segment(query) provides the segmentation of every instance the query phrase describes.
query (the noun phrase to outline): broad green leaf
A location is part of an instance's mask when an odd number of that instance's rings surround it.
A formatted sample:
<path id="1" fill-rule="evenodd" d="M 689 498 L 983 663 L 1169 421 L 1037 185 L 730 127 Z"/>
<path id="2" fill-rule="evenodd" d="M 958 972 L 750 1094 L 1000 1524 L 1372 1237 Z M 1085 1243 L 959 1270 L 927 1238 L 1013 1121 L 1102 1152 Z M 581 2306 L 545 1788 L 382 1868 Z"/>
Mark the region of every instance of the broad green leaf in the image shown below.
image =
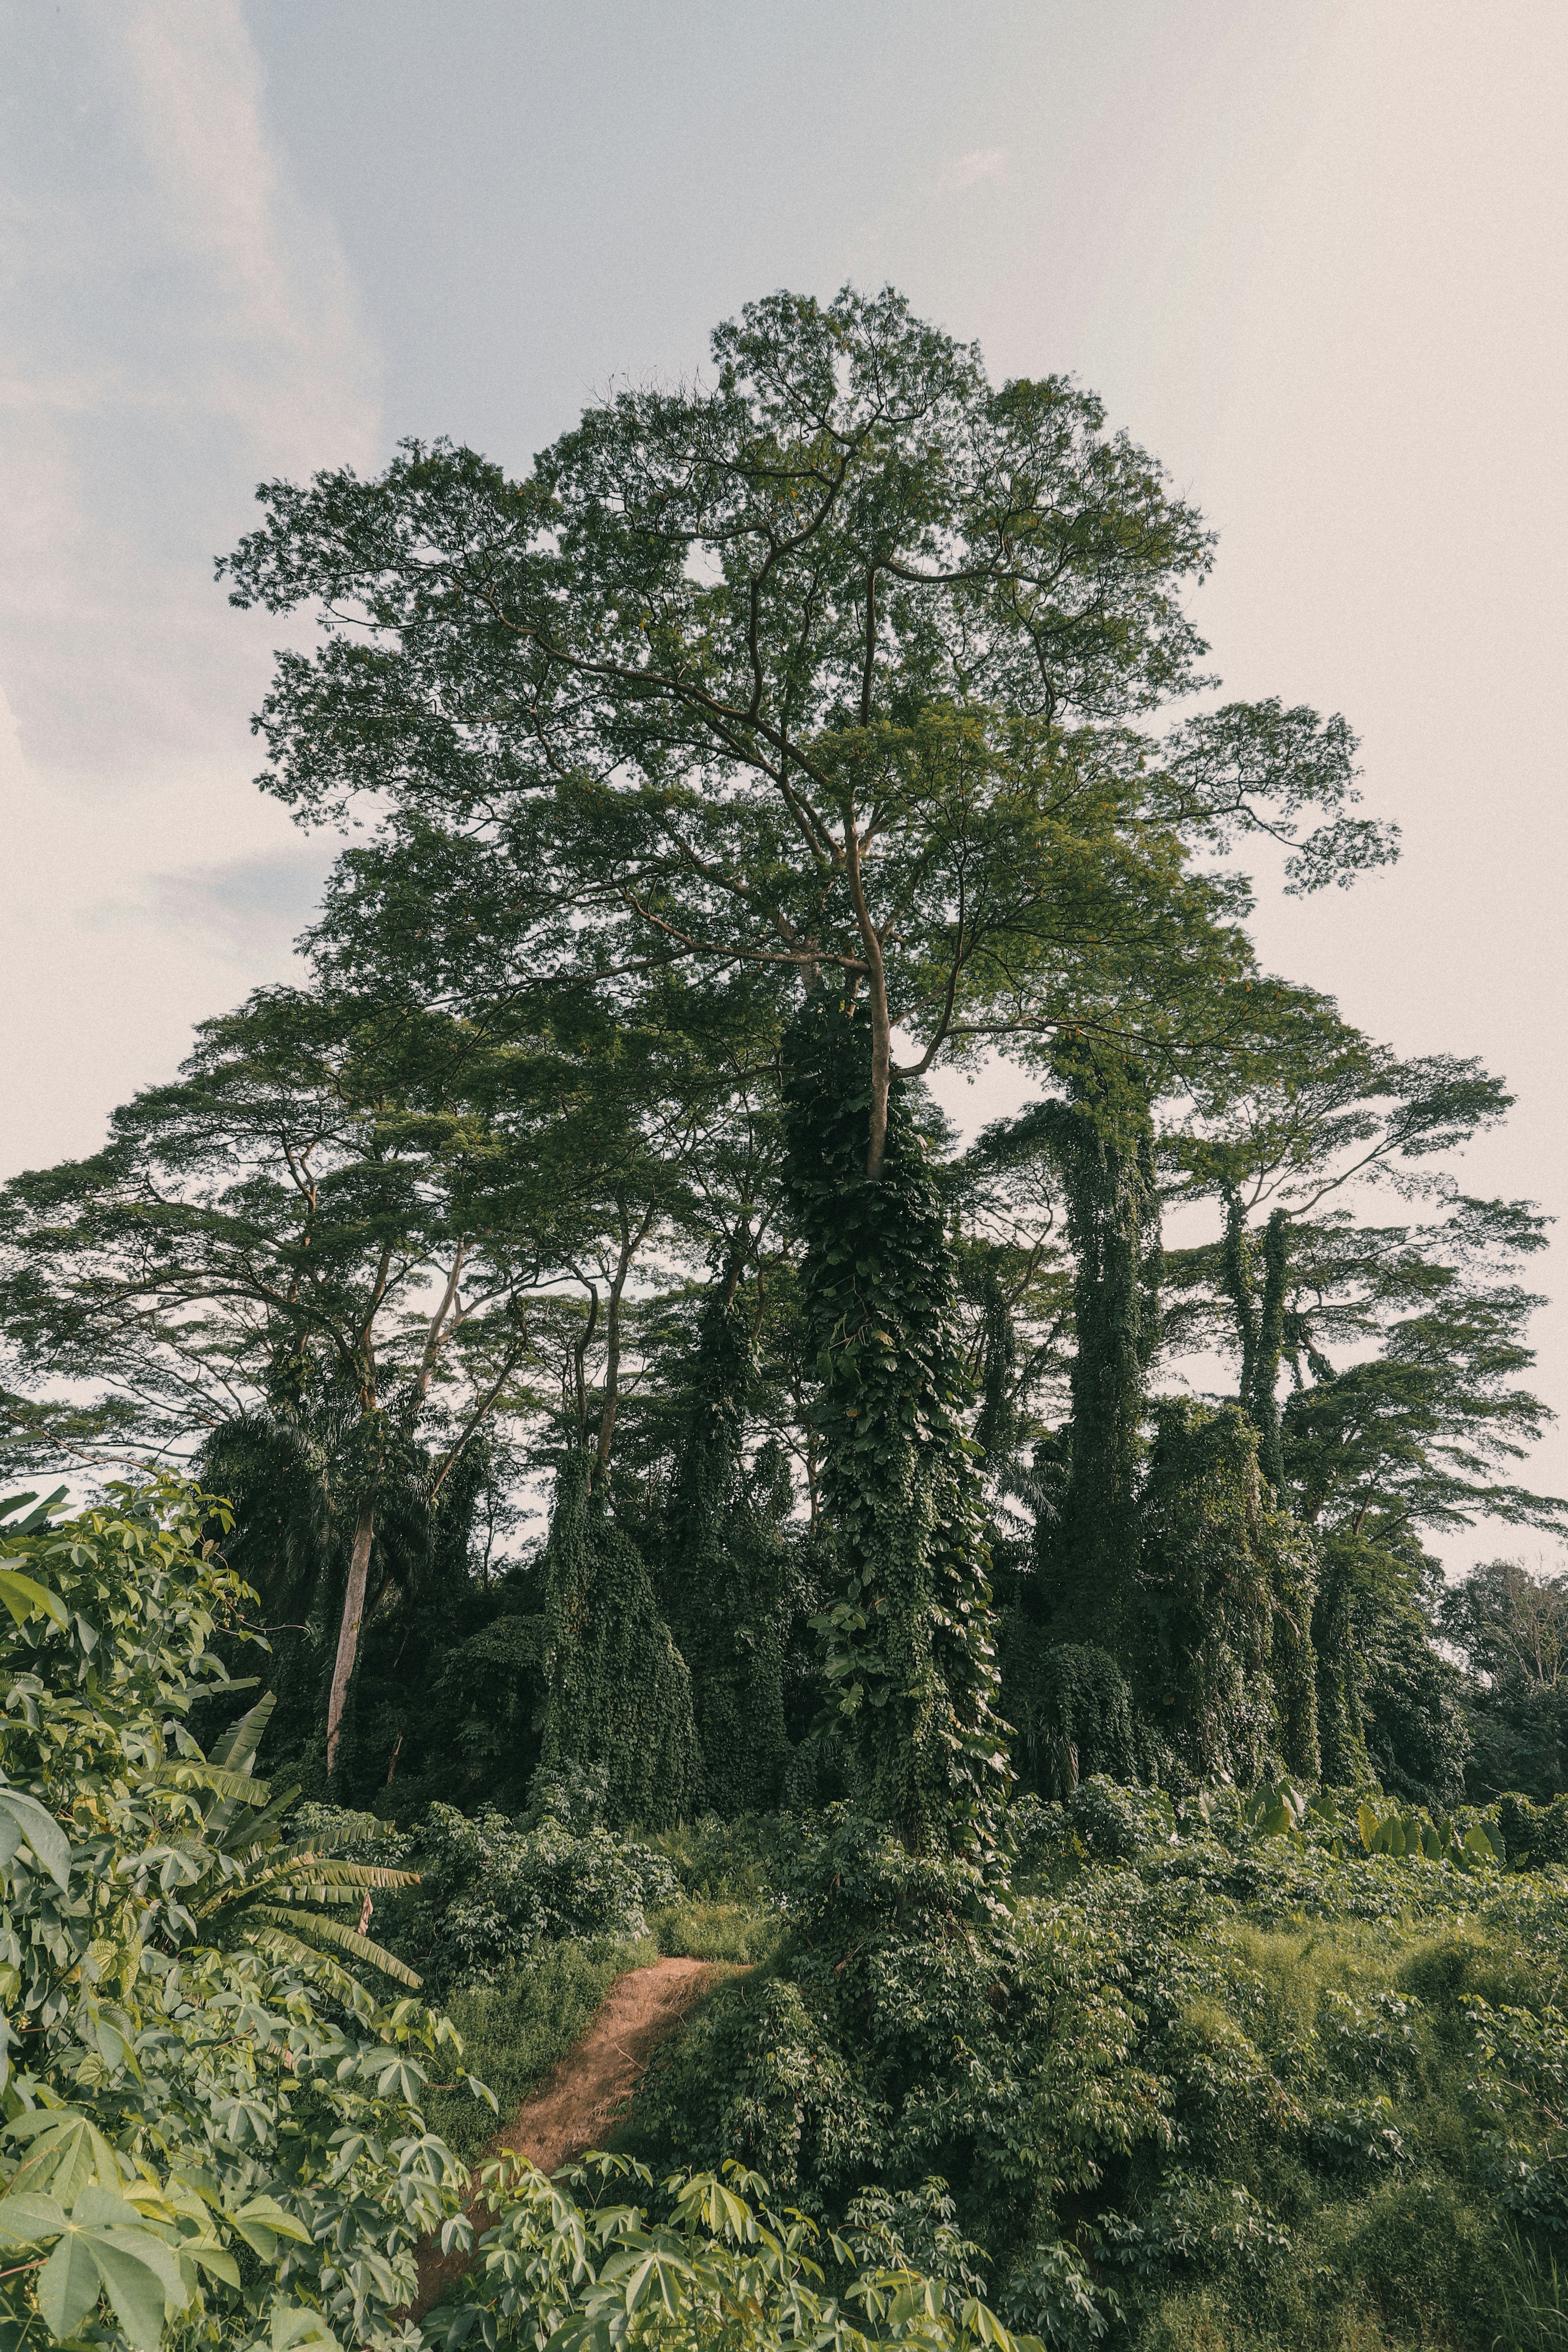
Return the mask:
<path id="1" fill-rule="evenodd" d="M 58 1822 L 35 1799 L 8 1786 L 0 1786 L 0 1811 L 11 1816 L 39 1861 L 63 1892 L 68 1892 L 69 1872 L 69 1845 Z"/>
<path id="2" fill-rule="evenodd" d="M 124 2332 L 139 2352 L 158 2352 L 167 2305 L 181 2309 L 187 2299 L 174 2252 L 147 2231 L 89 2231 L 87 2241 Z"/>
<path id="3" fill-rule="evenodd" d="M 241 2276 L 237 2260 L 217 2243 L 184 2241 L 178 2252 L 237 2291 L 241 2287 Z"/>
<path id="4" fill-rule="evenodd" d="M 279 2304 L 273 2306 L 270 2320 L 272 2352 L 289 2352 L 289 2347 L 320 2346 L 331 2347 L 331 2352 L 339 2352 L 338 2340 L 321 2313 L 302 2306 L 286 2306 Z"/>
<path id="5" fill-rule="evenodd" d="M 248 1771 L 277 1703 L 276 1694 L 269 1691 L 222 1735 L 213 1749 L 210 1760 L 213 1766 L 237 1775 Z"/>
<path id="6" fill-rule="evenodd" d="M 57 2201 L 47 2197 L 23 2192 L 0 2196 L 0 2241 L 19 2245 L 35 2245 L 63 2231 L 68 2225 L 66 2213 Z"/>
<path id="7" fill-rule="evenodd" d="M 226 2217 L 237 2224 L 244 2222 L 265 2226 L 278 2235 L 302 2243 L 310 2243 L 310 2231 L 270 2196 L 258 2194 Z"/>
<path id="8" fill-rule="evenodd" d="M 1363 1801 L 1357 1806 L 1357 1822 L 1363 1845 L 1369 1853 L 1375 1850 L 1374 1843 L 1378 1832 L 1379 1824 L 1377 1817 L 1370 1806 Z"/>
<path id="9" fill-rule="evenodd" d="M 14 2177 L 15 2186 L 28 2192 L 47 2190 L 69 2211 L 90 2184 L 119 2194 L 121 2175 L 113 2150 L 89 2117 L 69 2108 L 36 2111 L 15 2117 L 5 2128 L 9 2137 L 32 2148 Z"/>
<path id="10" fill-rule="evenodd" d="M 0 1568 L 0 1601 L 9 1611 L 17 1625 L 37 1615 L 47 1614 L 63 1627 L 68 1626 L 68 1612 L 59 1597 L 13 1567 Z"/>
<path id="11" fill-rule="evenodd" d="M 36 2291 L 40 2312 L 56 2340 L 66 2340 L 76 2335 L 83 2320 L 98 2301 L 101 2284 L 99 2268 L 83 2232 L 68 2229 L 37 2276 Z M 160 2288 L 156 2323 L 161 2330 L 163 2316 L 163 2295 Z"/>

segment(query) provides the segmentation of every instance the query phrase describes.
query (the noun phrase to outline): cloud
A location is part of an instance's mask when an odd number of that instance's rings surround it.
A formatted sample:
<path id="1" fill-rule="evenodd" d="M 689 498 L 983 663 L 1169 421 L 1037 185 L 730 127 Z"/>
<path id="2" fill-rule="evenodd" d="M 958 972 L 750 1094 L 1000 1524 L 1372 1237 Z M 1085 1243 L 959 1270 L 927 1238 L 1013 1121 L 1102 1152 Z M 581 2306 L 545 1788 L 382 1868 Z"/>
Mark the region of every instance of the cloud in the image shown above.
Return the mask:
<path id="1" fill-rule="evenodd" d="M 235 0 L 146 0 L 123 21 L 134 112 L 149 173 L 149 208 L 173 257 L 202 282 L 205 300 L 199 335 L 182 353 L 183 373 L 195 363 L 195 398 L 235 418 L 282 471 L 297 472 L 322 460 L 324 446 L 341 459 L 363 459 L 374 449 L 378 422 L 373 359 L 343 255 L 329 223 L 310 219 L 293 194 L 265 128 L 261 68 Z"/>
<path id="2" fill-rule="evenodd" d="M 964 155 L 944 172 L 938 184 L 938 193 L 944 194 L 958 192 L 985 181 L 1003 181 L 1007 176 L 1007 151 L 1004 148 L 976 149 Z"/>
<path id="3" fill-rule="evenodd" d="M 261 70 L 237 0 L 120 0 L 115 7 L 39 10 L 31 0 L 0 0 L 8 81 L 0 182 L 0 787 L 6 855 L 4 1058 L 10 1084 L 0 1105 L 0 1168 L 95 1147 L 109 1107 L 178 1065 L 195 1023 L 283 972 L 329 853 L 302 845 L 282 810 L 253 789 L 257 751 L 247 724 L 267 677 L 276 623 L 234 613 L 212 577 L 212 556 L 250 524 L 257 478 L 378 457 L 379 362 L 333 226 L 303 205 L 268 121 Z"/>
<path id="4" fill-rule="evenodd" d="M 30 759 L 112 772 L 241 743 L 266 637 L 232 615 L 211 581 L 211 556 L 249 520 L 249 489 L 259 476 L 374 458 L 379 439 L 378 363 L 331 222 L 312 219 L 295 195 L 266 124 L 260 68 L 235 0 L 148 0 L 110 10 L 23 12 L 0 1 L 18 37 L 7 44 L 12 100 L 0 164 L 0 321 L 6 361 L 0 380 L 0 666 Z"/>

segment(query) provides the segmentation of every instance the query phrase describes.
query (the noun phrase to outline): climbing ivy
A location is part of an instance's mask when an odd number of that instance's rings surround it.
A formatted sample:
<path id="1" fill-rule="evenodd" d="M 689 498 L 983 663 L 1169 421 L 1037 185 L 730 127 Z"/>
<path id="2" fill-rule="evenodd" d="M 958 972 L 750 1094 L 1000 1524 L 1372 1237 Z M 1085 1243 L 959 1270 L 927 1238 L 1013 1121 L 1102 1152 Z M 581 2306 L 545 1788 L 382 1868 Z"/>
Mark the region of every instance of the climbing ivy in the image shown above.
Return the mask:
<path id="1" fill-rule="evenodd" d="M 765 1448 L 748 1479 L 743 1446 L 748 1402 L 755 1379 L 749 1320 L 726 1280 L 714 1286 L 701 1315 L 682 1434 L 664 1525 L 662 1588 L 671 1628 L 689 1672 L 700 1762 L 700 1803 L 722 1814 L 769 1810 L 777 1803 L 790 1749 L 784 1716 L 784 1658 L 780 1617 L 785 1559 L 777 1522 L 790 1504 L 787 1473 L 777 1445 Z"/>
<path id="2" fill-rule="evenodd" d="M 1075 1335 L 1067 1483 L 1055 1548 L 1058 1638 L 1100 1643 L 1119 1656 L 1125 1654 L 1138 1558 L 1140 1485 L 1145 1450 L 1142 1432 L 1148 1370 L 1158 1339 L 1159 1231 L 1152 1129 L 1147 1099 L 1134 1072 L 1116 1054 L 1068 1039 L 1057 1048 L 1058 1070 L 1067 1087 L 1066 1099 L 1042 1105 L 1038 1116 L 1064 1185 L 1069 1238 L 1077 1259 L 1074 1296 Z"/>
<path id="3" fill-rule="evenodd" d="M 560 1472 L 548 1545 L 545 1620 L 547 1696 L 540 1769 L 548 1773 L 576 1765 L 605 1768 L 607 1818 L 617 1826 L 636 1820 L 658 1827 L 689 1811 L 700 1769 L 689 1676 L 658 1608 L 646 1562 L 632 1538 L 608 1514 L 602 1489 L 591 1486 L 591 1457 L 574 1451 Z"/>
<path id="4" fill-rule="evenodd" d="M 784 1062 L 787 1200 L 805 1250 L 802 1297 L 821 1384 L 815 1410 L 825 1453 L 825 1502 L 834 1538 L 838 1592 L 825 1618 L 827 1674 L 862 1775 L 861 1801 L 913 1851 L 944 1844 L 989 1866 L 1007 1769 L 997 1720 L 985 1551 L 973 1448 L 960 1428 L 963 1381 L 954 1311 L 954 1274 L 939 1192 L 906 1087 L 893 1083 L 886 1151 L 878 1178 L 865 1176 L 871 1026 L 853 1004 L 814 990 L 786 1033 Z"/>
<path id="5" fill-rule="evenodd" d="M 1361 1549 L 1353 1536 L 1332 1533 L 1321 1544 L 1320 1579 L 1314 1609 L 1313 1627 L 1316 1659 L 1316 1688 L 1322 1778 L 1335 1786 L 1363 1786 L 1370 1777 L 1361 1687 L 1364 1671 L 1355 1636 L 1353 1604 L 1357 1581 L 1357 1557 Z"/>
<path id="6" fill-rule="evenodd" d="M 1128 1685 L 1114 1658 L 1093 1645 L 1053 1643 L 1048 1633 L 1017 1611 L 1005 1612 L 999 1634 L 1002 1711 L 1014 1731 L 1013 1755 L 1021 1782 L 1044 1798 L 1063 1800 L 1071 1796 L 1081 1781 L 1100 1774 L 1125 1784 L 1149 1778 L 1155 1761 L 1147 1731 L 1135 1712 Z"/>
<path id="7" fill-rule="evenodd" d="M 1315 1779 L 1319 1764 L 1315 1689 L 1310 1630 L 1314 1564 L 1310 1544 L 1288 1517 L 1270 1507 L 1258 1468 L 1258 1434 L 1238 1406 L 1213 1409 L 1179 1398 L 1160 1403 L 1144 1500 L 1136 1680 L 1145 1710 L 1189 1771 L 1204 1781 L 1226 1775 L 1249 1787 L 1271 1754 L 1279 1753 L 1291 1771 Z"/>

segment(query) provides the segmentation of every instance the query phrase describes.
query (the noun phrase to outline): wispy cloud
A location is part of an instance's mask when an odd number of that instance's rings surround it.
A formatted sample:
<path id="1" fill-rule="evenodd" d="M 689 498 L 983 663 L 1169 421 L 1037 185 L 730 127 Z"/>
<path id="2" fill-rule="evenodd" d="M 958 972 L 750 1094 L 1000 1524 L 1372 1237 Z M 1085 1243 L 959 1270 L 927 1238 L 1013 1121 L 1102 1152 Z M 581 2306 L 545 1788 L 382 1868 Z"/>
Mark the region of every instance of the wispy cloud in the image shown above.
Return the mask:
<path id="1" fill-rule="evenodd" d="M 260 70 L 236 0 L 141 0 L 114 11 L 32 12 L 7 47 L 14 101 L 0 176 L 0 319 L 6 361 L 0 380 L 0 667 L 30 759 L 111 772 L 206 751 L 247 701 L 250 640 L 210 583 L 210 557 L 247 518 L 249 487 L 261 475 L 374 457 L 378 433 L 377 364 L 331 223 L 310 219 L 293 194 L 266 127 Z"/>
<path id="2" fill-rule="evenodd" d="M 181 363 L 195 399 L 236 419 L 284 471 L 321 462 L 324 448 L 347 460 L 365 456 L 374 444 L 378 418 L 373 390 L 374 364 L 344 258 L 329 223 L 310 220 L 294 197 L 265 129 L 261 69 L 236 0 L 148 0 L 124 21 L 135 116 L 149 174 L 149 206 L 170 255 L 204 285 L 205 310 Z"/>
<path id="3" fill-rule="evenodd" d="M 1005 180 L 1007 173 L 1007 151 L 1003 147 L 973 150 L 959 159 L 943 173 L 938 184 L 938 194 L 958 193 L 982 182 Z"/>
<path id="4" fill-rule="evenodd" d="M 246 722 L 261 689 L 275 624 L 234 614 L 212 579 L 211 557 L 250 523 L 257 478 L 377 457 L 379 362 L 332 226 L 302 205 L 267 120 L 262 74 L 237 0 L 121 0 L 117 6 L 41 11 L 27 0 L 0 0 L 9 89 L 0 182 L 0 783 L 6 840 L 5 1060 L 13 1083 L 0 1116 L 0 1166 L 91 1145 L 110 1104 L 177 1064 L 193 1024 L 279 970 L 318 880 L 321 858 L 251 787 L 256 753 Z"/>

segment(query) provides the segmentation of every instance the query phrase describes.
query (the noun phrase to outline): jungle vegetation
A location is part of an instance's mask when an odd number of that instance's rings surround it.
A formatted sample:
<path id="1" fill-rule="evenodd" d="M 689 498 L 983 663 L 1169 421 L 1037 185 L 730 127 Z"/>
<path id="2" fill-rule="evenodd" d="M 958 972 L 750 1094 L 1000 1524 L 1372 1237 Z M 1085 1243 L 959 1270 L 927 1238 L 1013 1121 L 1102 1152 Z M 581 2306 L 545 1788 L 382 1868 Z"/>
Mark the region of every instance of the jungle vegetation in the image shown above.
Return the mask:
<path id="1" fill-rule="evenodd" d="M 454 2229 L 490 2084 L 519 2095 L 629 1955 L 677 1949 L 751 1965 L 668 2053 L 611 2161 L 564 2189 L 498 2175 L 489 2262 L 427 2326 L 445 2343 L 650 2341 L 876 2340 L 1399 2347 L 1568 2341 L 1552 2249 L 1564 2221 L 1560 1945 L 1567 1891 L 1568 1580 L 1510 1558 L 1450 1583 L 1442 1539 L 1479 1522 L 1553 1537 L 1568 1509 L 1517 1478 L 1549 1412 L 1529 1386 L 1536 1208 L 1464 1191 L 1463 1147 L 1509 1111 L 1505 1081 L 1461 1056 L 1403 1057 L 1255 957 L 1246 859 L 1288 892 L 1349 887 L 1397 856 L 1394 830 L 1364 813 L 1344 719 L 1223 697 L 1192 615 L 1213 535 L 1089 393 L 1065 378 L 1004 383 L 890 291 L 776 297 L 717 330 L 707 381 L 615 393 L 515 479 L 468 448 L 406 443 L 383 474 L 262 486 L 260 523 L 218 566 L 231 598 L 293 627 L 258 719 L 267 793 L 345 837 L 298 978 L 204 1024 L 183 1071 L 115 1111 L 104 1150 L 0 1192 L 1 1458 L 19 1479 L 133 1473 L 83 1513 L 34 1508 L 17 1588 L 3 1770 L 22 1798 L 6 2016 L 39 2041 L 6 2095 L 16 2192 L 61 2217 L 14 2296 L 15 2326 L 153 2342 L 153 2275 L 174 2329 L 224 2340 L 399 2342 L 417 2235 Z M 961 1139 L 928 1082 L 1002 1066 L 1021 1108 Z M 229 2056 L 190 2056 L 187 2139 L 153 2119 L 150 2051 L 209 2052 L 216 2003 Z M 69 2197 L 28 2168 L 29 2116 L 74 2114 Z M 425 2091 L 455 2032 L 479 2069 Z M 634 2270 L 665 2299 L 616 2304 Z"/>

